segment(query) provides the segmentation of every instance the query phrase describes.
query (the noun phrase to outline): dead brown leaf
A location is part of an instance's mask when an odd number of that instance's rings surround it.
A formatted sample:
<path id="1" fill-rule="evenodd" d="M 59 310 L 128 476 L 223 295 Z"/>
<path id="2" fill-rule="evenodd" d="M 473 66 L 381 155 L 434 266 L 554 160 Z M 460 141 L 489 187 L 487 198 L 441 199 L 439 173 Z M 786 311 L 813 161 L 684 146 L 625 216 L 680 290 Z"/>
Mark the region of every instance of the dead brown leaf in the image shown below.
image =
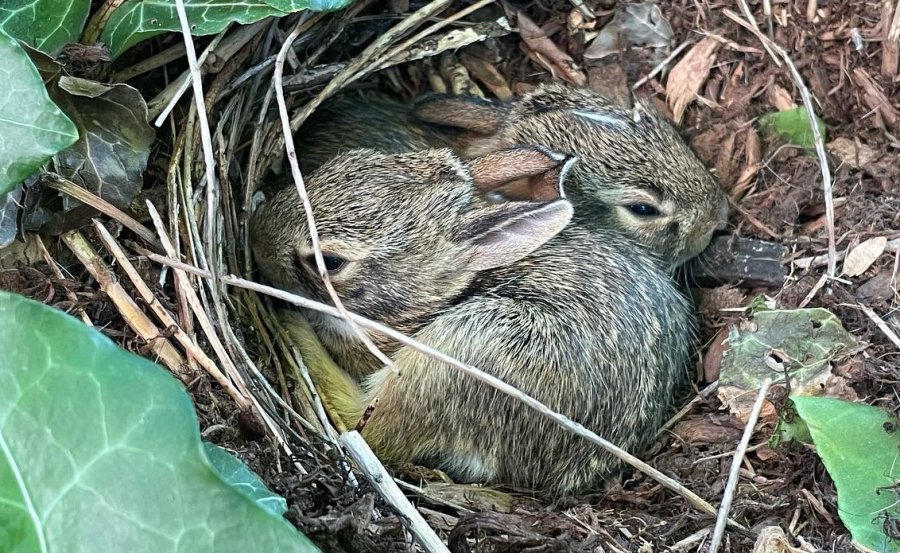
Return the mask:
<path id="1" fill-rule="evenodd" d="M 612 20 L 606 24 L 584 53 L 584 59 L 601 59 L 631 47 L 652 48 L 670 48 L 673 35 L 672 27 L 661 11 L 658 5 L 652 2 L 626 4 L 617 10 Z"/>
<path id="2" fill-rule="evenodd" d="M 827 144 L 828 151 L 839 159 L 842 163 L 850 167 L 864 171 L 873 176 L 880 177 L 890 180 L 895 180 L 897 173 L 897 164 L 895 156 L 885 154 L 857 140 L 840 137 Z"/>
<path id="3" fill-rule="evenodd" d="M 479 81 L 493 93 L 496 97 L 502 101 L 509 101 L 514 97 L 507 81 L 494 65 L 487 60 L 472 54 L 466 50 L 460 53 L 460 60 L 472 77 Z"/>
<path id="4" fill-rule="evenodd" d="M 855 294 L 857 298 L 865 300 L 874 300 L 887 301 L 894 297 L 897 292 L 893 284 L 893 272 L 890 268 L 876 275 L 858 287 Z"/>
<path id="5" fill-rule="evenodd" d="M 672 70 L 669 75 L 666 86 L 666 93 L 668 102 L 672 109 L 676 123 L 680 123 L 687 106 L 697 97 L 697 93 L 708 77 L 709 71 L 715 59 L 715 55 L 720 43 L 709 37 L 705 37 L 693 47 Z"/>
<path id="6" fill-rule="evenodd" d="M 587 81 L 586 77 L 571 57 L 554 43 L 537 24 L 521 11 L 516 11 L 519 32 L 524 44 L 526 54 L 537 63 L 543 66 L 554 75 L 579 86 L 583 86 Z"/>
<path id="7" fill-rule="evenodd" d="M 704 414 L 706 415 L 691 416 L 682 421 L 673 429 L 673 433 L 686 442 L 693 444 L 718 444 L 738 441 L 743 433 L 744 425 L 741 421 L 730 415 Z"/>
<path id="8" fill-rule="evenodd" d="M 728 336 L 727 328 L 722 328 L 713 340 L 703 358 L 704 381 L 710 383 L 715 382 L 719 377 L 722 359 L 724 352 L 727 348 L 726 343 Z"/>
<path id="9" fill-rule="evenodd" d="M 887 238 L 882 236 L 869 239 L 863 242 L 851 250 L 845 258 L 843 268 L 843 272 L 846 276 L 853 277 L 863 274 L 885 250 L 887 243 Z"/>
<path id="10" fill-rule="evenodd" d="M 783 111 L 796 108 L 797 104 L 793 100 L 791 94 L 786 89 L 776 84 L 774 84 L 767 88 L 767 98 L 770 104 L 778 111 Z"/>

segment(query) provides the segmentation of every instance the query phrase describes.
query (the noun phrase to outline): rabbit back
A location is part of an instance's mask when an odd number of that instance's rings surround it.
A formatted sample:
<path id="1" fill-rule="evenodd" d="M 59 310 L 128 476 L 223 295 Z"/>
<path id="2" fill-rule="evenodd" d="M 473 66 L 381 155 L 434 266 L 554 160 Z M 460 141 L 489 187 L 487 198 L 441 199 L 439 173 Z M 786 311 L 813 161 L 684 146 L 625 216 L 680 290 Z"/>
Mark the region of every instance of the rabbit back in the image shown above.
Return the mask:
<path id="1" fill-rule="evenodd" d="M 611 233 L 603 240 L 572 227 L 516 265 L 487 272 L 474 283 L 476 293 L 441 314 L 415 336 L 420 341 L 503 380 L 627 450 L 639 451 L 652 439 L 670 409 L 673 388 L 685 380 L 693 322 L 686 299 L 674 287 L 663 269 L 651 259 L 629 255 L 630 243 Z M 516 400 L 409 348 L 400 348 L 393 357 L 401 373 L 383 369 L 367 381 L 370 398 L 378 397 L 378 405 L 363 434 L 387 460 L 422 463 L 443 469 L 458 480 L 503 482 L 561 493 L 582 491 L 599 484 L 619 467 L 612 456 L 587 441 L 561 430 L 555 423 Z"/>

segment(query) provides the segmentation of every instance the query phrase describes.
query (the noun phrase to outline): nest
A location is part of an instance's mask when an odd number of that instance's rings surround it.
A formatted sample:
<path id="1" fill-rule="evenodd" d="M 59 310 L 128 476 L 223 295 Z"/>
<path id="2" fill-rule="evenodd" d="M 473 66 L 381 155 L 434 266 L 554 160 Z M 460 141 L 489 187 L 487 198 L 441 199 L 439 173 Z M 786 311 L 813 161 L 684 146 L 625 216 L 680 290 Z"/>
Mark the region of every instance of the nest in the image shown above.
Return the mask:
<path id="1" fill-rule="evenodd" d="M 47 250 L 35 237 L 28 243 L 45 264 L 2 274 L 2 285 L 83 315 L 127 346 L 166 365 L 193 393 L 204 436 L 236 452 L 290 504 L 289 519 L 327 550 L 366 551 L 407 550 L 413 546 L 404 516 L 359 472 L 329 420 L 303 363 L 273 315 L 274 300 L 253 290 L 254 269 L 248 248 L 248 220 L 261 187 L 287 176 L 283 111 L 293 133 L 326 98 L 348 88 L 376 88 L 408 101 L 429 90 L 509 99 L 545 80 L 561 79 L 630 103 L 632 84 L 686 126 L 700 155 L 712 164 L 736 203 L 740 232 L 792 246 L 798 274 L 777 295 L 793 307 L 816 295 L 818 278 L 839 253 L 827 253 L 830 230 L 845 247 L 877 228 L 898 228 L 897 166 L 878 161 L 900 147 L 893 135 L 900 120 L 888 97 L 898 86 L 870 77 L 879 71 L 839 42 L 824 40 L 822 33 L 842 33 L 853 13 L 827 13 L 818 22 L 786 9 L 779 12 L 797 17 L 776 26 L 776 42 L 783 44 L 824 109 L 826 121 L 872 149 L 868 167 L 846 163 L 834 174 L 840 214 L 835 224 L 825 216 L 816 160 L 777 149 L 766 158 L 748 117 L 794 97 L 792 75 L 776 67 L 755 34 L 718 9 L 667 1 L 647 20 L 670 24 L 667 47 L 655 47 L 651 35 L 641 47 L 611 42 L 603 48 L 586 44 L 622 11 L 609 4 L 590 8 L 580 1 L 535 2 L 519 8 L 507 4 L 360 0 L 343 12 L 302 14 L 251 24 L 200 41 L 205 117 L 191 100 L 180 35 L 171 35 L 135 50 L 116 65 L 111 81 L 128 81 L 148 97 L 149 119 L 163 119 L 142 194 L 127 215 L 60 180 L 45 184 L 100 210 L 106 217 L 87 230 L 63 234 L 64 248 Z M 707 540 L 712 520 L 637 471 L 595 496 L 563 499 L 551 504 L 508 490 L 471 497 L 448 486 L 421 484 L 436 475 L 418 468 L 400 466 L 404 489 L 428 524 L 456 551 L 640 550 L 662 546 L 688 551 Z M 845 532 L 836 521 L 835 491 L 819 461 L 810 452 L 780 453 L 758 446 L 749 480 L 739 486 L 731 516 L 749 526 L 775 517 L 822 548 L 849 543 Z M 689 425 L 661 434 L 648 462 L 679 478 L 708 501 L 718 502 L 727 466 L 741 430 L 709 394 L 699 394 L 681 415 Z M 888 338 L 863 313 L 839 306 L 859 299 L 852 287 L 833 284 L 833 295 L 813 302 L 834 308 L 844 321 L 873 344 L 875 355 L 847 368 L 860 395 L 879 398 L 896 410 L 900 405 L 888 389 L 900 379 Z M 734 317 L 720 310 L 742 305 L 749 292 L 725 286 L 701 295 L 702 336 L 711 342 Z M 845 54 L 859 61 L 853 80 L 837 84 L 814 65 Z M 72 251 L 87 270 L 70 278 L 60 270 Z M 731 537 L 732 550 L 750 550 L 756 535 L 740 531 Z M 895 308 L 896 296 L 881 296 L 865 302 L 881 314 Z M 154 302 L 178 317 L 162 326 L 150 320 Z M 880 200 L 847 192 L 856 187 L 884 189 Z M 824 45 L 820 53 L 804 47 L 799 38 L 813 36 Z M 731 67 L 717 72 L 712 52 L 718 48 Z M 866 274 L 877 276 L 891 269 L 884 261 Z M 876 125 L 859 124 L 864 114 L 878 119 Z M 124 322 L 138 319 L 144 324 L 138 332 Z M 690 60 L 669 72 L 679 54 Z M 282 83 L 284 106 L 280 109 L 277 82 Z M 163 87 L 163 76 L 180 76 Z"/>

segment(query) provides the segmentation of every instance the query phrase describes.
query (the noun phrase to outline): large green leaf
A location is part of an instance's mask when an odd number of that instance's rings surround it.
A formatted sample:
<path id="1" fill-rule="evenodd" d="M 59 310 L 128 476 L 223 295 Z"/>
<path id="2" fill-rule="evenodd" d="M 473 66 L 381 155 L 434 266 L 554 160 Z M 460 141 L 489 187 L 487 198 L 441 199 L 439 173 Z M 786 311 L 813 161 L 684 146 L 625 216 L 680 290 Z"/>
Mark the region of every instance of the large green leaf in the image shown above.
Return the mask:
<path id="1" fill-rule="evenodd" d="M 74 143 L 79 137 L 75 126 L 49 98 L 39 73 L 23 49 L 15 40 L 0 30 L 0 94 L 0 195 L 16 186 L 36 170 L 54 154 Z"/>
<path id="2" fill-rule="evenodd" d="M 68 43 L 77 41 L 82 31 L 90 9 L 91 0 L 0 0 L 0 29 L 4 30 L 10 35 L 44 52 L 52 53 Z"/>
<path id="3" fill-rule="evenodd" d="M 166 371 L 144 359 L 120 349 L 102 334 L 60 311 L 7 292 L 0 292 L 0 427 L 0 552 L 102 553 L 152 553 L 185 552 L 246 553 L 250 551 L 306 552 L 318 549 L 280 517 L 259 507 L 251 498 L 224 482 L 205 456 L 190 398 L 179 382 Z"/>
<path id="4" fill-rule="evenodd" d="M 836 486 L 838 498 L 838 514 L 857 544 L 873 551 L 888 552 L 900 551 L 900 540 L 885 530 L 900 525 L 900 423 L 882 410 L 868 405 L 828 398 L 809 396 L 791 396 L 798 418 L 790 423 L 782 422 L 778 430 L 782 438 L 792 438 L 806 441 L 811 440 Z"/>
<path id="5" fill-rule="evenodd" d="M 280 16 L 305 9 L 328 11 L 343 8 L 353 0 L 184 0 L 185 9 L 192 34 L 198 36 L 218 33 L 232 23 L 249 24 L 270 16 Z M 107 23 L 101 38 L 109 48 L 112 57 L 116 57 L 130 47 L 141 41 L 168 31 L 181 31 L 174 0 L 129 0 L 114 11 Z"/>

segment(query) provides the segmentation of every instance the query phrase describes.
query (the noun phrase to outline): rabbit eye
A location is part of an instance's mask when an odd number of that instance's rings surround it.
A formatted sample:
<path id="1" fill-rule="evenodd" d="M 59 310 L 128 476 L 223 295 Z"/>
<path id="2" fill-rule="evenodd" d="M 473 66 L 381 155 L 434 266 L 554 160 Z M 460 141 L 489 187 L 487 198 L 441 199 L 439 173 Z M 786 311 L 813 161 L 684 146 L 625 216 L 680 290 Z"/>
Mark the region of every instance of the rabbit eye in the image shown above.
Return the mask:
<path id="1" fill-rule="evenodd" d="M 333 275 L 337 273 L 346 266 L 347 260 L 339 255 L 327 252 L 322 253 L 325 268 L 330 275 Z M 317 266 L 315 256 L 314 254 L 306 255 L 303 261 L 309 268 L 315 271 Z"/>
<path id="2" fill-rule="evenodd" d="M 651 205 L 642 203 L 638 204 L 628 205 L 627 208 L 635 215 L 642 217 L 654 217 L 660 215 L 660 211 L 655 207 Z"/>

